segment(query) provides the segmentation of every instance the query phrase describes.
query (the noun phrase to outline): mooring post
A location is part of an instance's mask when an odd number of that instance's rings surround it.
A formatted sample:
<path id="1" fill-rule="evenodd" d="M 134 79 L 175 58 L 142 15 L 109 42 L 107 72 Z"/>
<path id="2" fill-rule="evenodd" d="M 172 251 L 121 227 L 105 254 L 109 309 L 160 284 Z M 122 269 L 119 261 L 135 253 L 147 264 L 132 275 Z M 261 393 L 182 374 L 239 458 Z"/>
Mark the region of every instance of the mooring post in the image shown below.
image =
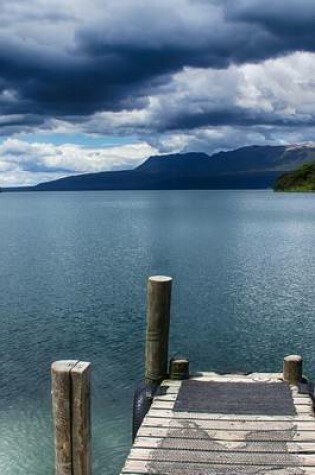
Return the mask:
<path id="1" fill-rule="evenodd" d="M 55 475 L 91 475 L 91 449 L 90 445 L 91 437 L 90 408 L 90 363 L 71 360 L 69 361 L 58 361 L 53 363 L 51 368 L 52 382 L 52 395 L 53 417 L 55 441 Z"/>
<path id="2" fill-rule="evenodd" d="M 189 360 L 186 358 L 171 358 L 169 368 L 169 377 L 170 379 L 179 380 L 189 379 Z"/>
<path id="3" fill-rule="evenodd" d="M 145 380 L 147 384 L 158 384 L 167 376 L 170 316 L 172 278 L 165 276 L 153 276 L 148 279 L 147 323 L 146 336 L 146 349 L 145 372 Z"/>
<path id="4" fill-rule="evenodd" d="M 301 356 L 299 355 L 289 355 L 284 358 L 283 365 L 283 379 L 291 384 L 297 385 L 298 383 L 302 381 L 303 371 L 303 361 Z"/>

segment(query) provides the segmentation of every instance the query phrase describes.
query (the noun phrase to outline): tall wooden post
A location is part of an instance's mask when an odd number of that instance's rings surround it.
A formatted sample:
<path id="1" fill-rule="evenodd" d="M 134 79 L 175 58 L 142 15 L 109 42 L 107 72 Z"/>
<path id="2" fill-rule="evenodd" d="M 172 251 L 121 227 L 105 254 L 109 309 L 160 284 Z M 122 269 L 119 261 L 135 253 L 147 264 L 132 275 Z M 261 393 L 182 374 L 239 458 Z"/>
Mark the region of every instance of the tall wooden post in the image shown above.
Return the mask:
<path id="1" fill-rule="evenodd" d="M 52 380 L 52 395 L 53 415 L 55 438 L 55 475 L 91 475 L 91 449 L 90 444 L 91 434 L 90 411 L 90 363 L 70 360 L 71 361 L 58 361 L 53 363 L 51 368 Z"/>
<path id="2" fill-rule="evenodd" d="M 290 355 L 286 357 L 285 356 L 283 363 L 283 379 L 291 384 L 297 385 L 298 383 L 302 381 L 303 365 L 303 361 L 301 356 L 297 355 Z"/>
<path id="3" fill-rule="evenodd" d="M 172 278 L 165 276 L 153 276 L 148 279 L 148 296 L 146 342 L 145 380 L 147 384 L 158 384 L 167 376 L 168 358 L 169 328 L 170 324 L 170 314 L 171 296 Z"/>

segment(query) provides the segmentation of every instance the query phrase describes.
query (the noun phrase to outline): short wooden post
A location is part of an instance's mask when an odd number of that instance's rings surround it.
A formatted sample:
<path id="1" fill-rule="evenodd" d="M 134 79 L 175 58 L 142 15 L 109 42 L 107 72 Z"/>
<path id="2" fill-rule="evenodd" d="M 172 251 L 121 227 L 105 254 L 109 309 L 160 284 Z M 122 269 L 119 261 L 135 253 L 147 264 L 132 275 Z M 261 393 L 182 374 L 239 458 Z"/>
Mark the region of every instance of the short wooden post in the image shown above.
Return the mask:
<path id="1" fill-rule="evenodd" d="M 91 475 L 90 439 L 91 435 L 90 412 L 90 363 L 75 361 L 58 361 L 53 363 L 51 368 L 52 378 L 52 395 L 53 415 L 55 438 L 55 475 Z"/>
<path id="2" fill-rule="evenodd" d="M 170 316 L 172 278 L 165 276 L 153 276 L 148 279 L 148 296 L 147 319 L 146 342 L 146 353 L 145 376 L 145 380 L 147 384 L 159 384 L 167 375 Z"/>
<path id="3" fill-rule="evenodd" d="M 189 360 L 186 358 L 172 358 L 170 361 L 169 378 L 172 379 L 177 380 L 181 380 L 188 379 L 189 377 Z"/>
<path id="4" fill-rule="evenodd" d="M 284 358 L 283 365 L 283 379 L 291 384 L 297 385 L 298 383 L 302 381 L 303 369 L 303 361 L 301 356 L 297 355 L 289 355 Z"/>

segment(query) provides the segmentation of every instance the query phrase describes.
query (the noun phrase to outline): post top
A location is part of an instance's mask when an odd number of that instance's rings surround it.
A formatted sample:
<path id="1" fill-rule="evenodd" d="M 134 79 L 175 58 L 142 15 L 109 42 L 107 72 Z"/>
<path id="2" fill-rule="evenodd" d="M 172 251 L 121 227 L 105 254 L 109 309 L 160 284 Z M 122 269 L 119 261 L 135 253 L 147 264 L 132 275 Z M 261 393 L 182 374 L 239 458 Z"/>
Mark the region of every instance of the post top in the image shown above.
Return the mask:
<path id="1" fill-rule="evenodd" d="M 58 371 L 59 370 L 69 370 L 73 368 L 78 362 L 78 360 L 57 360 L 59 361 L 54 361 L 51 366 L 51 369 L 54 370 Z"/>
<path id="2" fill-rule="evenodd" d="M 156 276 L 151 276 L 149 277 L 149 281 L 154 282 L 169 282 L 173 280 L 172 277 L 160 275 L 154 275 Z"/>
<path id="3" fill-rule="evenodd" d="M 185 363 L 189 362 L 188 358 L 184 357 L 174 357 L 169 360 L 173 363 Z"/>
<path id="4" fill-rule="evenodd" d="M 285 361 L 299 362 L 302 361 L 302 356 L 298 355 L 289 355 L 284 358 Z"/>

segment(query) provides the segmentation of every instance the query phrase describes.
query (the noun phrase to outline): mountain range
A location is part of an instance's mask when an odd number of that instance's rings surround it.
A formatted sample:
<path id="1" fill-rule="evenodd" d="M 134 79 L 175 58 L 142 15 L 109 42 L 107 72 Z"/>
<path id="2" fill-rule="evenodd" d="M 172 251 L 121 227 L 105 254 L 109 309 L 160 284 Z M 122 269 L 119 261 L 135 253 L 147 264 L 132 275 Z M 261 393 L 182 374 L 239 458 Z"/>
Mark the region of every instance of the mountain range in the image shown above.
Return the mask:
<path id="1" fill-rule="evenodd" d="M 76 175 L 63 178 L 29 187 L 23 187 L 7 189 L 7 191 L 62 191 L 85 190 L 125 190 L 182 189 L 261 189 L 272 188 L 278 177 L 306 163 L 315 162 L 315 145 L 293 145 L 291 146 L 250 146 L 211 155 L 203 153 L 184 153 L 153 156 L 134 169 L 130 170 L 101 172 Z"/>

